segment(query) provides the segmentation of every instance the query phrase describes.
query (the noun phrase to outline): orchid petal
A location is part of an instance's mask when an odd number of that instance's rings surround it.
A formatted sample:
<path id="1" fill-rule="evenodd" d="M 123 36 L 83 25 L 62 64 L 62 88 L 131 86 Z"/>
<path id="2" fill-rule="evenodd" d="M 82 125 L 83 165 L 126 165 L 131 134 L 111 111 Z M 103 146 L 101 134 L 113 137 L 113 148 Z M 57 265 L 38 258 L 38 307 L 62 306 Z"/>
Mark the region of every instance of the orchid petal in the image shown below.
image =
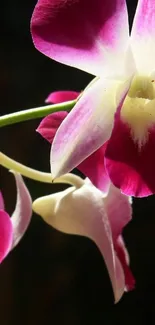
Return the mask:
<path id="1" fill-rule="evenodd" d="M 121 193 L 119 189 L 117 188 L 112 184 L 111 183 L 107 197 L 105 197 L 104 201 L 105 207 L 111 226 L 113 238 L 114 242 L 121 234 L 123 229 L 128 223 L 131 219 L 132 217 L 131 198 Z"/>
<path id="2" fill-rule="evenodd" d="M 86 184 L 78 189 L 72 187 L 62 192 L 37 199 L 33 204 L 33 210 L 37 213 L 42 216 L 45 221 L 56 229 L 65 233 L 85 236 L 93 240 L 99 248 L 104 259 L 109 273 L 113 288 L 116 302 L 121 298 L 125 287 L 123 270 L 119 261 L 114 251 L 110 226 L 107 216 L 104 210 L 103 194 L 93 186 L 92 186 Z"/>
<path id="3" fill-rule="evenodd" d="M 50 93 L 46 100 L 44 101 L 47 103 L 51 103 L 55 104 L 68 101 L 76 99 L 80 94 L 80 92 L 72 91 L 57 91 Z"/>
<path id="4" fill-rule="evenodd" d="M 93 184 L 94 185 L 100 190 L 105 193 L 108 191 L 110 183 L 110 180 L 105 168 L 104 161 L 105 150 L 107 145 L 107 144 L 106 142 L 105 144 L 87 158 L 79 165 L 77 167 L 84 175 L 90 179 Z"/>
<path id="5" fill-rule="evenodd" d="M 11 220 L 10 216 L 5 212 L 6 211 L 0 210 L 0 264 L 8 254 L 11 249 L 12 245 L 13 237 L 13 229 Z"/>
<path id="6" fill-rule="evenodd" d="M 142 74 L 147 74 L 152 72 L 155 68 L 155 59 L 154 61 L 155 55 L 155 1 L 153 0 L 139 0 L 133 24 L 131 36 L 131 44 L 133 51 L 133 53 L 138 71 Z"/>
<path id="7" fill-rule="evenodd" d="M 104 155 L 106 147 L 106 144 L 105 144 L 87 158 L 79 165 L 76 167 L 87 177 L 88 177 L 95 186 L 102 191 L 107 192 L 107 191 L 109 187 L 109 181 L 110 181 L 104 166 Z M 52 144 L 54 137 L 56 134 L 58 128 L 64 119 L 68 114 L 67 112 L 58 112 L 49 115 L 42 120 L 37 130 L 36 131 L 41 134 L 44 138 Z"/>
<path id="8" fill-rule="evenodd" d="M 83 70 L 97 76 L 102 74 L 117 68 L 120 69 L 122 65 L 122 56 L 125 51 L 129 37 L 128 18 L 127 14 L 126 1 L 124 0 L 98 0 L 94 1 L 86 0 L 65 0 L 39 0 L 34 10 L 31 23 L 32 35 L 35 47 L 44 54 L 57 61 Z"/>
<path id="9" fill-rule="evenodd" d="M 41 122 L 36 130 L 41 136 L 51 143 L 52 143 L 58 129 L 60 125 L 64 119 L 68 114 L 67 112 L 63 111 L 59 112 L 53 113 L 45 117 Z"/>
<path id="10" fill-rule="evenodd" d="M 0 210 L 4 210 L 5 208 L 3 196 L 1 192 L 0 193 Z"/>
<path id="11" fill-rule="evenodd" d="M 112 235 L 114 244 L 114 248 L 120 261 L 124 271 L 126 288 L 127 291 L 134 289 L 135 281 L 131 271 L 129 267 L 129 258 L 128 253 L 121 235 L 124 227 L 128 224 L 132 217 L 131 198 L 121 193 L 119 189 L 118 189 L 112 184 L 111 183 L 109 190 L 109 192 L 107 196 L 104 200 L 105 210 L 106 210 L 111 227 Z"/>
<path id="12" fill-rule="evenodd" d="M 30 222 L 32 213 L 32 203 L 30 195 L 28 191 L 20 174 L 14 172 L 15 180 L 16 180 L 17 192 L 17 198 L 15 210 L 12 215 L 11 220 L 13 227 L 13 240 L 12 249 L 17 245 L 23 236 Z"/>
<path id="13" fill-rule="evenodd" d="M 69 112 L 63 111 L 59 112 L 53 113 L 44 118 L 39 125 L 36 131 L 44 138 L 51 143 L 52 143 L 57 130 L 62 122 L 65 118 Z M 50 94 L 45 101 L 48 103 L 53 103 L 55 104 L 71 100 L 75 99 L 79 96 L 80 92 L 72 91 L 56 91 L 51 93 Z"/>
<path id="14" fill-rule="evenodd" d="M 110 139 L 108 143 L 105 155 L 105 162 L 107 171 L 112 182 L 116 187 L 120 188 L 123 193 L 127 195 L 138 197 L 144 197 L 155 193 L 155 179 L 151 176 L 154 175 L 155 157 L 154 151 L 155 145 L 155 131 L 153 127 L 149 132 L 149 136 L 147 141 L 140 150 L 138 144 L 134 142 L 131 135 L 131 131 L 127 124 L 123 122 L 118 114 L 116 118 L 112 134 Z"/>
<path id="15" fill-rule="evenodd" d="M 133 275 L 129 267 L 129 256 L 122 237 L 121 234 L 117 239 L 117 240 L 114 245 L 115 250 L 123 268 L 124 273 L 125 277 L 125 282 L 126 288 L 125 286 L 126 291 L 129 291 L 134 289 L 135 285 L 135 280 Z"/>
<path id="16" fill-rule="evenodd" d="M 53 177 L 57 177 L 68 172 L 74 168 L 106 142 L 111 134 L 115 112 L 124 98 L 130 86 L 130 79 L 121 82 L 110 80 L 99 79 L 91 85 L 83 94 L 75 106 L 62 123 L 59 128 L 53 141 L 51 152 L 51 168 Z"/>

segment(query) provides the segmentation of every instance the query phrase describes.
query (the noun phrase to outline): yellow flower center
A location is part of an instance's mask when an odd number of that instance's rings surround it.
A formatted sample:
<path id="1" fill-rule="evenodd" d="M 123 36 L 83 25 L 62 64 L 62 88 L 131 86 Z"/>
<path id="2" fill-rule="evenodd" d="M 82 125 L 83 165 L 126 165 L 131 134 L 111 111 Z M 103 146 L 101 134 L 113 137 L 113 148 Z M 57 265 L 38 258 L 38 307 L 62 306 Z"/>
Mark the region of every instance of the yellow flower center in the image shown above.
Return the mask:
<path id="1" fill-rule="evenodd" d="M 134 78 L 131 85 L 127 96 L 124 102 L 123 106 L 121 110 L 121 118 L 123 122 L 127 123 L 131 130 L 131 135 L 133 139 L 138 145 L 139 149 L 141 149 L 142 145 L 146 144 L 149 136 L 149 131 L 152 126 L 155 125 L 155 81 L 149 77 L 136 75 Z"/>

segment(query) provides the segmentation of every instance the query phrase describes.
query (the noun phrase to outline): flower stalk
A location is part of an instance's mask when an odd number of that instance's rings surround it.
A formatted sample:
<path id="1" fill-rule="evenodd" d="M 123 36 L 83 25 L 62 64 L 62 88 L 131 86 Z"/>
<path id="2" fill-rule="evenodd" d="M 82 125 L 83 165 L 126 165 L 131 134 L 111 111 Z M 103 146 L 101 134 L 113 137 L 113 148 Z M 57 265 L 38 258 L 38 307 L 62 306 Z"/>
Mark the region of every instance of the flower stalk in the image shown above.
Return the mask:
<path id="1" fill-rule="evenodd" d="M 1 152 L 0 153 L 0 165 L 10 170 L 17 172 L 26 177 L 33 180 L 46 183 L 63 183 L 75 186 L 77 188 L 82 186 L 84 182 L 79 176 L 72 174 L 69 173 L 55 179 L 52 178 L 52 174 L 39 171 L 28 167 L 10 158 Z"/>
<path id="2" fill-rule="evenodd" d="M 48 105 L 36 108 L 20 111 L 13 113 L 4 115 L 0 117 L 0 127 L 2 127 L 13 124 L 19 123 L 21 122 L 44 117 L 51 113 L 62 111 L 66 111 L 68 112 L 73 108 L 76 103 L 77 100 L 72 100 L 70 101 L 57 104 Z"/>

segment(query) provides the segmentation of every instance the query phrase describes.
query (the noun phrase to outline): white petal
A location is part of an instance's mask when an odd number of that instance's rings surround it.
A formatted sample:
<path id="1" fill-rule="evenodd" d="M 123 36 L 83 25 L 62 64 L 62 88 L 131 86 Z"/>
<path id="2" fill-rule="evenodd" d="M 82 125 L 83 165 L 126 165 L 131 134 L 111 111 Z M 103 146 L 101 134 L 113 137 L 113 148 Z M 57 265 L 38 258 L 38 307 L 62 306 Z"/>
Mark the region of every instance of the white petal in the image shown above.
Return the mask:
<path id="1" fill-rule="evenodd" d="M 37 213 L 42 216 L 45 221 L 56 229 L 65 233 L 85 236 L 92 239 L 96 244 L 100 250 L 106 264 L 112 284 L 116 302 L 120 299 L 125 289 L 124 276 L 123 270 L 119 261 L 114 251 L 111 230 L 110 226 L 104 207 L 104 201 L 102 193 L 93 186 L 85 185 L 78 189 L 72 187 L 62 192 L 37 199 L 33 204 L 33 210 Z"/>
<path id="2" fill-rule="evenodd" d="M 25 185 L 23 180 L 20 174 L 13 172 L 15 177 L 17 189 L 17 198 L 15 210 L 11 218 L 12 223 L 13 227 L 13 242 L 12 249 L 17 245 L 23 236 L 30 222 L 32 214 L 32 203 L 30 195 L 26 186 Z"/>

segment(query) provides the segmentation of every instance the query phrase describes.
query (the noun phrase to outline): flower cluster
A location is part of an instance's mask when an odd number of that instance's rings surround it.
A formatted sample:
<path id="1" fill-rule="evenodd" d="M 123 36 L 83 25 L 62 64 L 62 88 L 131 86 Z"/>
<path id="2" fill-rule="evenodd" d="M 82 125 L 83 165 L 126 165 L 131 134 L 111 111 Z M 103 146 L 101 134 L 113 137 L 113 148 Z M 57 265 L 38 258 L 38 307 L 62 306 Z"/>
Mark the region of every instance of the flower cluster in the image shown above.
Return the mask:
<path id="1" fill-rule="evenodd" d="M 155 0 L 139 0 L 133 22 L 131 35 L 129 35 L 128 17 L 126 0 L 38 0 L 32 16 L 31 27 L 32 36 L 35 47 L 45 55 L 59 62 L 78 68 L 96 76 L 88 86 L 80 92 L 74 91 L 53 91 L 46 100 L 48 106 L 6 116 L 0 117 L 0 127 L 9 124 L 36 117 L 45 117 L 38 126 L 37 130 L 51 145 L 50 161 L 51 167 L 51 173 L 40 172 L 29 168 L 14 161 L 0 152 L 0 164 L 6 168 L 14 170 L 17 188 L 17 202 L 15 210 L 11 218 L 4 209 L 3 197 L 0 193 L 0 262 L 4 259 L 9 252 L 19 241 L 25 232 L 30 221 L 32 210 L 38 214 L 51 226 L 64 233 L 85 236 L 94 241 L 103 256 L 113 288 L 115 302 L 119 301 L 123 293 L 134 288 L 135 281 L 129 266 L 129 256 L 122 235 L 123 228 L 129 223 L 132 217 L 131 196 L 144 197 L 155 193 L 155 180 L 154 175 L 155 155 L 154 151 L 155 141 L 155 77 L 154 73 L 155 41 Z M 35 180 L 52 183 L 59 182 L 71 185 L 67 190 L 37 199 L 32 203 L 27 189 L 24 184 L 20 174 Z M 75 167 L 83 173 L 85 179 L 70 173 Z"/>

